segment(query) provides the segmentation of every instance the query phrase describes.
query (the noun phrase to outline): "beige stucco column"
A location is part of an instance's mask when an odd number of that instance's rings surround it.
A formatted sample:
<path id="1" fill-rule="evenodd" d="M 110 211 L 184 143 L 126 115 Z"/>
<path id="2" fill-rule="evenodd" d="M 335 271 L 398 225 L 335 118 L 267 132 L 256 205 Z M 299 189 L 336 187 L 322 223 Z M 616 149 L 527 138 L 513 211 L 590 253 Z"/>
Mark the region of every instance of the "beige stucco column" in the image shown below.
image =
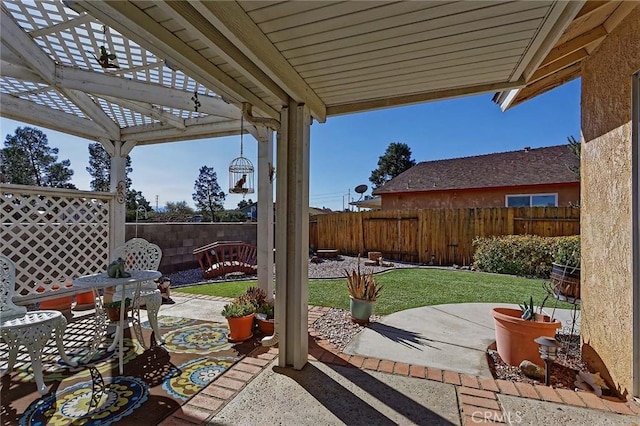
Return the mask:
<path id="1" fill-rule="evenodd" d="M 273 251 L 274 245 L 274 231 L 273 222 L 274 218 L 273 207 L 273 185 L 272 181 L 273 175 L 273 132 L 269 129 L 264 127 L 259 129 L 258 134 L 258 200 L 257 223 L 258 265 L 258 283 L 260 288 L 264 290 L 269 298 L 273 295 L 274 287 L 273 275 L 274 267 L 274 255 Z"/>
<path id="2" fill-rule="evenodd" d="M 277 332 L 279 336 L 279 365 L 302 369 L 306 363 L 308 356 L 308 248 L 309 241 L 308 220 L 309 192 L 309 140 L 311 119 L 308 108 L 304 105 L 293 102 L 281 111 L 281 126 L 277 142 L 276 219 L 276 272 L 277 286 L 275 311 Z"/>
<path id="3" fill-rule="evenodd" d="M 581 325 L 583 345 L 583 358 L 594 370 L 602 372 L 606 380 L 626 397 L 639 394 L 640 333 L 638 264 L 638 254 L 633 251 L 638 249 L 638 218 L 633 206 L 638 204 L 638 190 L 634 191 L 634 174 L 637 182 L 637 139 L 633 135 L 639 131 L 632 115 L 634 75 L 640 68 L 640 6 L 636 6 L 591 55 L 584 60 L 582 67 L 582 95 L 581 104 L 583 141 L 581 159 L 581 245 Z"/>

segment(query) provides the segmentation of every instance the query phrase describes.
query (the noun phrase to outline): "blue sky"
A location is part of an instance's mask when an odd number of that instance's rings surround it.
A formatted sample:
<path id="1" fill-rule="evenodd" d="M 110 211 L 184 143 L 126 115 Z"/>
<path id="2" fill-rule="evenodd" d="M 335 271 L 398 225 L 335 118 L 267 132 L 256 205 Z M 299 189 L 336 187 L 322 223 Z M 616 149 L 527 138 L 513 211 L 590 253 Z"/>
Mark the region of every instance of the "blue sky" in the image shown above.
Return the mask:
<path id="1" fill-rule="evenodd" d="M 565 144 L 568 136 L 580 137 L 580 81 L 576 80 L 504 112 L 491 101 L 492 94 L 481 95 L 329 118 L 326 123 L 314 123 L 311 128 L 310 179 L 310 204 L 315 207 L 327 207 L 339 211 L 346 202 L 349 189 L 354 200 L 358 198 L 353 189 L 360 184 L 371 186 L 368 179 L 390 142 L 402 142 L 408 144 L 416 162 L 476 155 L 521 149 Z M 193 206 L 192 193 L 199 168 L 204 165 L 213 167 L 223 190 L 228 193 L 228 164 L 240 153 L 240 136 L 213 139 L 205 139 L 136 147 L 131 154 L 133 171 L 131 175 L 133 185 L 155 208 L 157 195 L 160 208 L 170 201 L 184 201 Z M 59 148 L 59 160 L 69 159 L 74 173 L 73 182 L 79 189 L 88 190 L 90 177 L 85 169 L 88 165 L 88 141 L 47 129 L 42 129 L 48 136 L 49 146 Z M 249 135 L 244 135 L 244 155 L 257 165 L 257 142 Z M 0 118 L 2 141 L 18 127 L 28 124 Z M 227 195 L 225 208 L 234 208 L 243 197 L 239 195 Z M 257 193 L 247 198 L 257 199 Z"/>

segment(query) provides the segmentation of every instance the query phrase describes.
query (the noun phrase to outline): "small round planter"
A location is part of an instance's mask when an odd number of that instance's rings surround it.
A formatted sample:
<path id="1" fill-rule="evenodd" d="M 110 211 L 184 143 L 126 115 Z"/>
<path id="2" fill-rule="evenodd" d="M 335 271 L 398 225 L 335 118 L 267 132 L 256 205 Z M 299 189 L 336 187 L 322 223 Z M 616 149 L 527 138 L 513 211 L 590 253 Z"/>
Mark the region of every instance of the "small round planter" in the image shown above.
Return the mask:
<path id="1" fill-rule="evenodd" d="M 375 302 L 366 300 L 357 299 L 350 296 L 350 308 L 351 318 L 353 322 L 363 325 L 369 324 L 369 319 L 373 312 L 374 308 Z"/>
<path id="2" fill-rule="evenodd" d="M 76 303 L 72 310 L 77 311 L 92 309 L 95 307 L 95 303 L 94 294 L 92 290 L 87 292 L 80 293 L 75 295 Z"/>
<path id="3" fill-rule="evenodd" d="M 494 319 L 497 350 L 503 361 L 510 365 L 517 366 L 524 360 L 528 360 L 544 368 L 544 363 L 540 357 L 538 344 L 533 341 L 540 336 L 555 337 L 556 331 L 562 324 L 557 320 L 551 321 L 551 317 L 537 315 L 540 320 L 532 321 L 525 320 L 519 317 L 523 314 L 519 309 L 503 308 L 494 308 L 491 312 Z"/>
<path id="4" fill-rule="evenodd" d="M 273 335 L 274 333 L 274 319 L 264 319 L 257 315 L 256 318 L 257 323 L 259 331 L 264 334 L 267 335 Z"/>
<path id="5" fill-rule="evenodd" d="M 108 319 L 111 321 L 117 322 L 120 321 L 120 307 L 106 307 L 105 309 Z M 128 319 L 128 313 L 126 307 L 124 313 L 123 318 L 124 320 Z"/>
<path id="6" fill-rule="evenodd" d="M 227 317 L 229 328 L 229 333 L 228 340 L 233 343 L 240 342 L 250 339 L 253 335 L 253 327 L 255 314 L 253 313 L 243 317 Z"/>

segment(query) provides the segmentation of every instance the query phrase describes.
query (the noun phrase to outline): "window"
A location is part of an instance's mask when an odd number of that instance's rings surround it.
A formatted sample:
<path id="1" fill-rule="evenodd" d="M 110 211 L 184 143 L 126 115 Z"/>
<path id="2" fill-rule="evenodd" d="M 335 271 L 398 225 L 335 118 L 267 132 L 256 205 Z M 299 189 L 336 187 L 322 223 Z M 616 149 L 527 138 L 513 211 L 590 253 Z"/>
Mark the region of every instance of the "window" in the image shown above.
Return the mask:
<path id="1" fill-rule="evenodd" d="M 531 194 L 529 195 L 506 195 L 506 207 L 557 207 L 557 194 Z"/>

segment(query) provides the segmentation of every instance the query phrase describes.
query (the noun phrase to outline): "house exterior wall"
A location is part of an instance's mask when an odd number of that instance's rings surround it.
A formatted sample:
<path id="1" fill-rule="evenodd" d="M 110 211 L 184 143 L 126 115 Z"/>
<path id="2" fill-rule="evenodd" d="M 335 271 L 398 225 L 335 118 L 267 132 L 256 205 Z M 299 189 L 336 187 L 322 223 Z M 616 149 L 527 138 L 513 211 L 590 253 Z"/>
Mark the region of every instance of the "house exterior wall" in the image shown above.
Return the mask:
<path id="1" fill-rule="evenodd" d="M 584 62 L 582 77 L 582 124 L 583 140 L 581 163 L 582 181 L 581 214 L 582 254 L 581 264 L 582 276 L 582 324 L 583 354 L 589 364 L 598 370 L 607 369 L 613 384 L 629 398 L 632 392 L 632 356 L 633 352 L 632 329 L 632 158 L 631 104 L 632 74 L 640 70 L 640 7 L 636 7 L 615 29 L 596 51 Z"/>
<path id="2" fill-rule="evenodd" d="M 505 195 L 537 194 L 558 193 L 558 206 L 563 207 L 579 201 L 580 197 L 580 188 L 578 183 L 558 185 L 544 185 L 498 188 L 491 188 L 456 190 L 400 193 L 381 194 L 382 210 L 443 209 L 501 207 L 505 207 Z"/>

